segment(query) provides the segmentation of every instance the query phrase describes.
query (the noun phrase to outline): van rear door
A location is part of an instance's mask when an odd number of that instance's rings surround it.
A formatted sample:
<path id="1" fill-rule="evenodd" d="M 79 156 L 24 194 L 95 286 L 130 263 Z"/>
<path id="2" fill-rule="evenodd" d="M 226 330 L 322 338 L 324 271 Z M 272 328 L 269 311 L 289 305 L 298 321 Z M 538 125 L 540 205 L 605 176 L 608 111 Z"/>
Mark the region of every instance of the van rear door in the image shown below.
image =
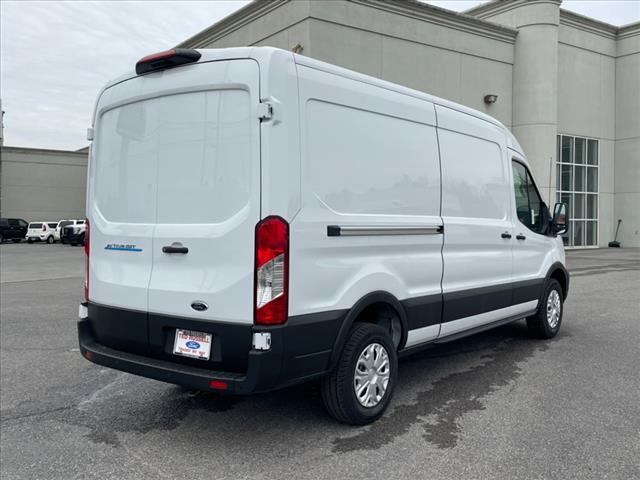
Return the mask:
<path id="1" fill-rule="evenodd" d="M 194 64 L 138 76 L 106 89 L 98 104 L 89 189 L 89 216 L 91 223 L 90 302 L 145 313 L 134 322 L 130 315 L 121 335 L 136 338 L 148 348 L 147 311 L 171 316 L 252 323 L 254 228 L 260 217 L 259 96 L 259 66 L 254 60 L 240 59 Z M 204 312 L 191 308 L 195 301 L 209 307 Z"/>
<path id="2" fill-rule="evenodd" d="M 158 136 L 156 225 L 153 244 L 153 268 L 149 290 L 149 311 L 165 315 L 243 323 L 253 323 L 254 228 L 260 217 L 260 125 L 257 108 L 259 101 L 258 64 L 248 59 L 215 64 L 210 78 L 226 82 L 208 91 L 193 92 L 155 99 L 163 110 L 163 133 Z"/>

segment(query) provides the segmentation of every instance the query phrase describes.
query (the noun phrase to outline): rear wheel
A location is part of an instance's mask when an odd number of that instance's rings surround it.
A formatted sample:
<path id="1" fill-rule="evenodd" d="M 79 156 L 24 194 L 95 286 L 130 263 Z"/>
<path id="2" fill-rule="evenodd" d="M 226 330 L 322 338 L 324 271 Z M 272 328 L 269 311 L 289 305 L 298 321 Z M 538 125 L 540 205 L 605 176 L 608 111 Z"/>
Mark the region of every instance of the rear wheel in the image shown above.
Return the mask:
<path id="1" fill-rule="evenodd" d="M 82 234 L 79 239 L 79 244 L 83 246 L 85 245 L 85 234 Z"/>
<path id="2" fill-rule="evenodd" d="M 28 243 L 32 243 L 35 241 L 31 238 L 28 238 Z"/>
<path id="3" fill-rule="evenodd" d="M 564 301 L 562 288 L 557 280 L 551 279 L 548 283 L 541 299 L 537 314 L 526 319 L 528 329 L 531 335 L 535 337 L 547 339 L 555 337 L 560 329 L 563 313 L 563 301 Z"/>
<path id="4" fill-rule="evenodd" d="M 11 240 L 15 243 L 20 243 L 21 241 L 21 239 L 19 238 L 15 238 Z"/>
<path id="5" fill-rule="evenodd" d="M 390 403 L 397 377 L 397 354 L 392 340 L 385 330 L 375 324 L 356 323 L 351 331 L 336 367 L 322 382 L 321 391 L 324 404 L 331 416 L 341 422 L 354 425 L 363 425 L 373 422 L 382 415 Z"/>
<path id="6" fill-rule="evenodd" d="M 47 243 L 49 244 L 53 244 L 54 242 L 54 238 L 53 236 L 49 236 L 47 239 Z"/>

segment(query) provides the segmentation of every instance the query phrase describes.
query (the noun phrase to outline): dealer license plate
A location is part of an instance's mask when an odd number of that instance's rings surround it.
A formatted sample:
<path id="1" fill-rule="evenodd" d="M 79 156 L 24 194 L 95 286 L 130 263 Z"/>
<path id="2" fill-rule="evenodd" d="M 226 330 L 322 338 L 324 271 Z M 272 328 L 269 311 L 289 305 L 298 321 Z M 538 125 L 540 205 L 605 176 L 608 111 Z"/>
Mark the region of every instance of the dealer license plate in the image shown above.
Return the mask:
<path id="1" fill-rule="evenodd" d="M 176 329 L 175 339 L 173 353 L 177 355 L 206 360 L 209 360 L 211 351 L 212 339 L 212 334 L 188 330 Z"/>

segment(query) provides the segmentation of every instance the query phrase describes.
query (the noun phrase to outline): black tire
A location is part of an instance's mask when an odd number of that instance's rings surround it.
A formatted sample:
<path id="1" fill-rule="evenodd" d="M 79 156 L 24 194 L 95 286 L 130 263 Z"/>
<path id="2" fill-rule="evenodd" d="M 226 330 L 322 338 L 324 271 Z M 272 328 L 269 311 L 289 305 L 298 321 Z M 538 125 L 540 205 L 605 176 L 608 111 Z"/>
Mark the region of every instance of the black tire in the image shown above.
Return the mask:
<path id="1" fill-rule="evenodd" d="M 15 238 L 11 240 L 15 243 L 20 243 L 22 239 L 18 238 Z"/>
<path id="2" fill-rule="evenodd" d="M 78 246 L 78 243 L 76 242 L 71 242 L 70 245 L 76 247 L 74 246 Z"/>
<path id="3" fill-rule="evenodd" d="M 55 241 L 55 240 L 53 236 L 49 236 L 47 239 L 47 243 L 49 244 L 53 244 Z"/>
<path id="4" fill-rule="evenodd" d="M 82 234 L 79 239 L 79 244 L 83 246 L 85 245 L 85 234 Z"/>
<path id="5" fill-rule="evenodd" d="M 323 402 L 329 414 L 340 422 L 353 425 L 365 425 L 373 422 L 381 416 L 389 405 L 396 383 L 398 363 L 396 350 L 392 339 L 384 329 L 374 324 L 356 323 L 352 328 L 337 364 L 334 370 L 321 381 L 321 393 Z M 354 384 L 355 371 L 358 359 L 365 349 L 373 344 L 380 344 L 386 351 L 389 361 L 389 378 L 386 389 L 378 404 L 371 407 L 366 407 L 361 404 L 356 395 Z"/>
<path id="6" fill-rule="evenodd" d="M 555 337 L 560 329 L 562 321 L 564 309 L 564 300 L 563 291 L 558 281 L 554 279 L 550 279 L 540 300 L 538 311 L 535 315 L 528 317 L 526 321 L 529 332 L 533 337 L 545 339 L 549 339 Z M 548 302 L 553 303 L 556 294 L 559 301 L 559 312 L 557 322 L 553 322 L 553 307 L 551 304 L 548 309 Z"/>
<path id="7" fill-rule="evenodd" d="M 30 244 L 34 242 L 35 241 L 31 238 L 30 237 L 27 241 L 29 242 L 27 243 L 31 243 Z"/>

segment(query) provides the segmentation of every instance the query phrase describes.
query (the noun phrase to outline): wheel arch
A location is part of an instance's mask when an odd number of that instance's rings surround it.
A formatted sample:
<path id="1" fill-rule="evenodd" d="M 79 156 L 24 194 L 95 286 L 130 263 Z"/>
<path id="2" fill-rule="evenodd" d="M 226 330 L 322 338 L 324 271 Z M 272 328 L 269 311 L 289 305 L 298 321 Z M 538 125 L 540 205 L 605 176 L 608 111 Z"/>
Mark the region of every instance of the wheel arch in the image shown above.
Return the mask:
<path id="1" fill-rule="evenodd" d="M 550 279 L 554 279 L 558 281 L 562 287 L 563 299 L 564 301 L 567 298 L 569 291 L 570 274 L 564 265 L 559 262 L 555 262 L 549 269 L 546 276 L 545 281 L 545 286 Z"/>
<path id="2" fill-rule="evenodd" d="M 384 291 L 376 291 L 368 294 L 358 300 L 346 315 L 340 327 L 332 352 L 330 364 L 330 370 L 335 367 L 346 342 L 350 330 L 354 323 L 360 319 L 364 313 L 377 305 L 390 308 L 395 313 L 400 325 L 401 331 L 400 339 L 397 348 L 399 351 L 405 344 L 407 339 L 408 329 L 408 324 L 406 312 L 401 302 L 391 293 Z"/>

